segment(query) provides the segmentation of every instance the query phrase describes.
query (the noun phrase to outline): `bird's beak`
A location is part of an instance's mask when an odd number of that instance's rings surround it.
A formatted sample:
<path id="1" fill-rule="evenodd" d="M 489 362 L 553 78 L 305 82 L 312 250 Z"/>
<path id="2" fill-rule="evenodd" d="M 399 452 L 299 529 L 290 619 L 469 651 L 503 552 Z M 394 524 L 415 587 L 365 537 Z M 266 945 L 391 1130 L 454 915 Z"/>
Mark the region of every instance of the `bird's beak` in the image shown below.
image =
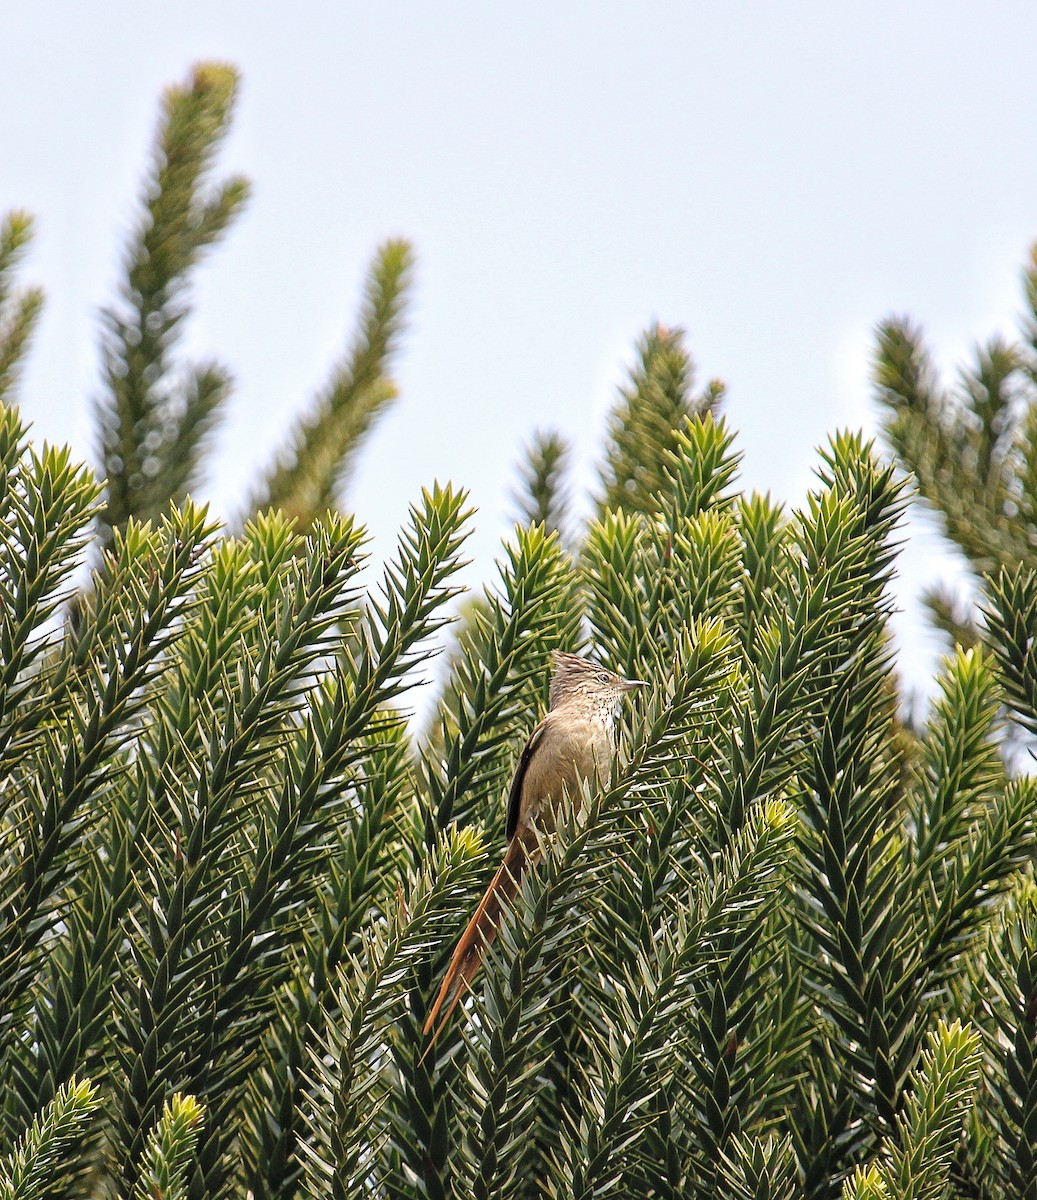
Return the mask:
<path id="1" fill-rule="evenodd" d="M 622 687 L 624 691 L 631 691 L 650 686 L 648 682 L 639 680 L 629 679 L 624 679 L 622 682 Z"/>

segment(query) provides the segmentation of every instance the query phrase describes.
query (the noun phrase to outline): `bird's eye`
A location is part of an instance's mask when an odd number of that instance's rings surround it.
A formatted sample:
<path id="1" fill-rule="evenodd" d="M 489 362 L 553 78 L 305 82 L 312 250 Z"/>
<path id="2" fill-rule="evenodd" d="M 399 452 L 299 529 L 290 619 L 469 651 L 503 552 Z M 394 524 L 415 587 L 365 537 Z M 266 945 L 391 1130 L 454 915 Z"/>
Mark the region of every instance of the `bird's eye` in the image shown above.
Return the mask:
<path id="1" fill-rule="evenodd" d="M 599 682 L 608 684 L 610 678 L 607 672 L 601 671 L 598 675 Z"/>

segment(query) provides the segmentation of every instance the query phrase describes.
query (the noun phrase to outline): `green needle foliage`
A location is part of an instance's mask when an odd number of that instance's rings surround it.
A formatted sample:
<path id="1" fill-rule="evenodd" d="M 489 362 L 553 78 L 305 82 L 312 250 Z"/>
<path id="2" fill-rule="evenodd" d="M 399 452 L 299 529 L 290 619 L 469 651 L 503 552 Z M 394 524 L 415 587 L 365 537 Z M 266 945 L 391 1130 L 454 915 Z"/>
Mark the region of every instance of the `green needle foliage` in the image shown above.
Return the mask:
<path id="1" fill-rule="evenodd" d="M 884 1150 L 881 1162 L 855 1172 L 843 1191 L 844 1200 L 867 1200 L 884 1196 L 892 1200 L 941 1200 L 947 1191 L 950 1162 L 956 1148 L 967 1108 L 972 1101 L 979 1074 L 978 1037 L 955 1022 L 949 1026 L 941 1021 L 930 1037 L 912 1082 L 911 1097 L 897 1123 L 897 1137 Z"/>
<path id="2" fill-rule="evenodd" d="M 186 1200 L 188 1194 L 186 1184 L 188 1166 L 196 1145 L 198 1129 L 204 1118 L 204 1110 L 193 1097 L 174 1094 L 164 1107 L 160 1118 L 147 1143 L 142 1168 L 134 1192 L 134 1200 Z"/>
<path id="3" fill-rule="evenodd" d="M 191 272 L 207 249 L 216 244 L 247 201 L 249 182 L 237 176 L 215 186 L 210 181 L 216 150 L 228 131 L 238 84 L 237 71 L 223 64 L 201 64 L 184 84 L 165 91 L 151 170 L 144 186 L 140 214 L 126 254 L 125 276 L 117 305 L 104 310 L 103 391 L 94 408 L 100 431 L 100 456 L 106 480 L 106 501 L 101 524 L 105 542 L 132 517 L 151 521 L 184 498 L 196 479 L 202 445 L 229 394 L 230 378 L 225 369 L 213 363 L 179 368 L 171 359 L 190 311 L 188 289 Z"/>
<path id="4" fill-rule="evenodd" d="M 89 1082 L 70 1078 L 53 1099 L 35 1119 L 0 1166 L 0 1196 L 5 1200 L 36 1200 L 51 1194 L 55 1176 L 61 1175 L 61 1155 L 71 1140 L 80 1132 L 100 1103 L 97 1091 Z"/>
<path id="5" fill-rule="evenodd" d="M 1006 699 L 1019 723 L 1031 733 L 1037 735 L 1037 644 L 1034 637 L 1037 618 L 1037 568 L 1027 569 L 1020 567 L 1013 571 L 1006 569 L 989 581 L 990 603 L 984 613 L 993 651 L 997 658 L 1004 683 Z"/>
<path id="6" fill-rule="evenodd" d="M 735 1141 L 729 1154 L 725 1155 L 721 1168 L 723 1184 L 727 1195 L 734 1200 L 793 1200 L 800 1195 L 791 1144 L 788 1140 L 769 1137 L 762 1139 L 748 1139 Z"/>
<path id="7" fill-rule="evenodd" d="M 737 439 L 720 413 L 720 385 L 696 394 L 682 332 L 652 327 L 610 417 L 592 521 L 578 534 L 560 438 L 539 437 L 525 457 L 517 527 L 501 546 L 495 579 L 464 600 L 458 579 L 473 514 L 461 489 L 437 484 L 420 493 L 382 570 L 366 569 L 366 533 L 336 502 L 361 443 L 388 401 L 413 262 L 406 242 L 388 242 L 376 253 L 355 338 L 229 535 L 187 496 L 230 376 L 173 363 L 194 269 L 243 204 L 244 184 L 210 182 L 238 83 L 232 68 L 204 65 L 168 93 L 124 286 L 107 322 L 100 483 L 64 449 L 33 446 L 15 408 L 0 402 L 0 1114 L 0 1196 L 294 1200 L 306 1197 L 634 1197 L 757 1200 L 1037 1198 L 1037 821 L 1037 777 L 1002 754 L 1007 738 L 1037 734 L 1037 579 L 1032 524 L 1037 265 L 1027 277 L 1032 314 L 1020 346 L 990 345 L 954 400 L 938 390 L 917 335 L 903 323 L 883 326 L 880 367 L 894 445 L 983 577 L 983 638 L 949 656 L 908 758 L 896 715 L 890 593 L 908 487 L 859 434 L 837 433 L 820 452 L 815 486 L 798 506 L 740 491 Z M 457 937 L 501 856 L 506 791 L 522 746 L 545 704 L 553 648 L 581 650 L 651 685 L 624 713 L 613 774 L 559 814 L 459 1009 L 431 1047 L 421 1029 Z M 16 216 L 0 232 L 0 385 L 9 386 L 36 311 L 10 274 L 30 228 Z M 412 688 L 436 681 L 423 727 L 409 720 Z"/>
<path id="8" fill-rule="evenodd" d="M 28 347 L 43 304 L 43 292 L 38 288 L 31 288 L 16 292 L 13 287 L 15 268 L 24 254 L 32 236 L 33 222 L 29 214 L 22 212 L 10 212 L 0 222 L 0 402 L 11 399 L 19 370 Z"/>
<path id="9" fill-rule="evenodd" d="M 687 416 L 716 411 L 725 390 L 719 381 L 712 381 L 701 394 L 694 395 L 694 366 L 685 345 L 684 330 L 656 325 L 647 331 L 637 346 L 638 359 L 611 415 L 598 511 L 654 512 L 664 480 L 664 460 Z"/>
<path id="10" fill-rule="evenodd" d="M 557 533 L 565 544 L 568 532 L 566 527 L 571 497 L 567 486 L 566 475 L 571 449 L 567 442 L 556 432 L 537 432 L 525 452 L 525 460 L 521 466 L 519 486 L 513 497 L 516 506 L 518 524 L 525 526 L 542 525 L 548 533 Z"/>
<path id="11" fill-rule="evenodd" d="M 957 545 L 985 592 L 987 580 L 1002 569 L 1037 568 L 1037 245 L 1023 272 L 1024 309 L 1018 341 L 996 336 L 977 348 L 974 362 L 962 368 L 955 388 L 947 388 L 938 378 L 919 326 L 904 317 L 889 318 L 878 325 L 874 375 L 877 398 L 884 412 L 887 441 L 901 466 L 914 475 L 921 495 L 940 520 L 946 535 Z M 925 598 L 936 624 L 964 646 L 974 645 L 979 635 L 975 613 L 955 595 L 936 587 Z"/>
<path id="12" fill-rule="evenodd" d="M 332 506 L 362 440 L 377 418 L 398 395 L 389 373 L 403 327 L 403 317 L 413 271 L 413 256 L 409 242 L 395 239 L 379 248 L 369 272 L 359 329 L 349 351 L 333 371 L 332 376 L 310 412 L 297 423 L 289 449 L 265 476 L 251 503 L 252 513 L 276 507 L 297 520 L 302 528 Z"/>
<path id="13" fill-rule="evenodd" d="M 38 1174 L 40 1195 L 560 1197 L 610 1195 L 823 1198 L 851 1195 L 1007 1197 L 1033 1187 L 1033 883 L 1037 781 L 1006 770 L 999 750 L 1005 723 L 1036 727 L 1032 635 L 1037 585 L 1022 567 L 990 587 L 990 650 L 959 651 L 948 663 L 907 777 L 896 749 L 887 618 L 904 487 L 859 436 L 839 434 L 820 455 L 817 485 L 798 509 L 738 493 L 735 437 L 713 413 L 683 418 L 660 459 L 654 509 L 605 512 L 589 527 L 575 560 L 541 524 L 519 527 L 500 553 L 500 579 L 470 609 L 450 657 L 427 734 L 413 732 L 401 704 L 427 672 L 451 614 L 471 514 L 462 492 L 439 485 L 421 494 L 378 581 L 363 575 L 364 532 L 352 518 L 327 513 L 304 530 L 274 510 L 226 537 L 189 501 L 159 520 L 117 529 L 70 624 L 60 620 L 100 502 L 100 490 L 63 450 L 34 451 L 14 409 L 1 412 L 0 727 L 5 805 L 0 831 L 0 1050 L 7 1087 L 0 1116 L 0 1152 Z M 652 684 L 625 717 L 614 778 L 565 814 L 520 888 L 471 995 L 431 1049 L 420 1030 L 452 945 L 499 854 L 504 796 L 516 756 L 544 701 L 551 649 L 587 642 L 604 660 Z M 91 1078 L 91 1121 L 66 1117 L 80 1078 Z"/>
<path id="14" fill-rule="evenodd" d="M 108 550 L 130 521 L 155 522 L 188 498 L 202 482 L 204 457 L 233 388 L 232 372 L 218 361 L 184 362 L 177 352 L 192 311 L 192 289 L 197 269 L 244 210 L 251 191 L 250 181 L 238 175 L 216 180 L 216 159 L 230 129 L 239 86 L 238 71 L 226 63 L 202 62 L 163 95 L 151 156 L 125 250 L 116 299 L 102 308 L 101 386 L 92 403 L 104 500 L 97 514 L 101 545 Z M 405 322 L 415 258 L 410 243 L 396 238 L 379 246 L 368 273 L 358 325 L 349 347 L 264 474 L 258 475 L 239 525 L 269 509 L 282 510 L 304 533 L 336 507 L 362 444 L 398 392 L 391 373 Z M 27 213 L 12 211 L 0 220 L 0 402 L 10 401 L 43 301 L 42 289 L 15 287 L 15 272 L 32 238 L 33 220 Z"/>

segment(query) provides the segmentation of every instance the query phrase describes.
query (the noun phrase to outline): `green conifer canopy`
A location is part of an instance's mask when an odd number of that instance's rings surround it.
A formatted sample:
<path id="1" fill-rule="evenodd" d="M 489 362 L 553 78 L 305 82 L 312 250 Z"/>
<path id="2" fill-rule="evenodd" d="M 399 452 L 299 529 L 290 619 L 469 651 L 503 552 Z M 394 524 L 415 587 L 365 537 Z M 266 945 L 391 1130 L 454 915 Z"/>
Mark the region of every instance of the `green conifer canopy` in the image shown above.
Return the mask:
<path id="1" fill-rule="evenodd" d="M 897 715 L 890 591 L 911 486 L 860 434 L 837 433 L 819 453 L 812 491 L 790 507 L 739 488 L 737 439 L 721 414 L 722 385 L 697 393 L 682 331 L 652 326 L 610 414 L 590 523 L 579 526 L 560 435 L 537 436 L 519 473 L 518 525 L 499 551 L 496 577 L 461 606 L 460 572 L 475 513 L 455 485 L 420 486 L 384 568 L 365 568 L 366 531 L 341 505 L 341 487 L 380 410 L 396 395 L 390 372 L 404 320 L 413 253 L 397 240 L 377 250 L 356 336 L 229 533 L 187 495 L 231 380 L 225 368 L 175 362 L 193 269 L 245 203 L 246 184 L 211 179 L 238 85 L 233 68 L 205 63 L 166 94 L 124 280 L 103 327 L 97 476 L 63 448 L 34 445 L 12 395 L 42 296 L 13 280 L 32 225 L 21 213 L 0 224 L 0 796 L 0 1199 L 308 1197 L 688 1197 L 747 1200 L 999 1200 L 1037 1195 L 1037 780 L 1030 760 L 1006 766 L 1005 739 L 1037 735 L 1033 314 L 1020 345 L 991 344 L 952 400 L 940 392 L 912 325 L 882 325 L 877 369 L 894 449 L 982 576 L 982 630 L 944 662 L 925 724 L 906 730 Z M 553 648 L 583 650 L 652 686 L 625 719 L 613 778 L 564 814 L 507 914 L 472 993 L 431 1050 L 420 1029 L 457 936 L 500 857 L 505 793 L 522 743 L 545 703 Z M 407 717 L 418 684 L 434 689 L 424 729 Z"/>

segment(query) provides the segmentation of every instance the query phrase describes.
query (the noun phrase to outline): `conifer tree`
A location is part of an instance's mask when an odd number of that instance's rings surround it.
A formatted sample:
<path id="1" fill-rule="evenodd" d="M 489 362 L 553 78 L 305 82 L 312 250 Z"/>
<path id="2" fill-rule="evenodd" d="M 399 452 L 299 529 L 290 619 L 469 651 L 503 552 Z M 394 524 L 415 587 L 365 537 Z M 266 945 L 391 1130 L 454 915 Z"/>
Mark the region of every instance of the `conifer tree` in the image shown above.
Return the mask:
<path id="1" fill-rule="evenodd" d="M 525 453 L 520 469 L 519 485 L 513 496 L 517 511 L 517 524 L 524 526 L 541 525 L 549 533 L 557 533 L 563 543 L 567 542 L 571 532 L 568 528 L 570 517 L 571 498 L 567 480 L 567 474 L 571 447 L 557 432 L 541 432 L 535 434 Z"/>
<path id="2" fill-rule="evenodd" d="M 724 393 L 723 384 L 712 380 L 701 394 L 694 394 L 694 366 L 685 345 L 685 331 L 656 324 L 648 329 L 637 345 L 637 362 L 609 417 L 607 450 L 602 475 L 599 511 L 652 512 L 665 482 L 663 471 L 664 456 L 686 417 L 716 411 Z"/>
<path id="3" fill-rule="evenodd" d="M 377 591 L 358 587 L 359 527 L 329 516 L 304 537 L 271 513 L 224 541 L 192 506 L 116 535 L 73 639 L 52 623 L 101 495 L 61 451 L 34 456 L 14 410 L 4 410 L 3 719 L 7 812 L 1 847 L 4 1153 L 47 1194 L 147 1194 L 292 1196 L 324 1194 L 623 1195 L 936 1195 L 961 1181 L 961 1196 L 1025 1194 L 1035 1175 L 1024 1146 L 1034 1118 L 1028 864 L 1035 847 L 1033 778 L 1006 779 L 995 740 L 1002 698 L 1022 723 L 1037 726 L 1031 629 L 1037 598 L 1027 581 L 1006 576 L 987 612 L 994 651 L 953 658 L 905 794 L 894 790 L 886 598 L 902 490 L 861 439 L 842 435 L 823 454 L 816 492 L 788 515 L 735 490 L 737 458 L 728 428 L 708 415 L 685 424 L 666 460 L 666 487 L 656 514 L 607 514 L 590 528 L 576 574 L 555 540 L 535 526 L 518 534 L 480 625 L 443 684 L 438 737 L 413 745 L 398 702 L 427 662 L 444 621 L 469 515 L 459 493 L 437 488 L 420 499 Z M 616 778 L 564 820 L 507 916 L 472 999 L 429 1054 L 419 1031 L 445 957 L 492 860 L 514 748 L 542 702 L 549 646 L 577 643 L 583 626 L 612 665 L 634 664 L 654 688 L 627 724 Z M 89 1110 L 67 1108 L 81 1075 L 93 1080 Z M 986 1082 L 960 1141 L 977 1069 Z"/>
<path id="4" fill-rule="evenodd" d="M 1006 725 L 1037 733 L 1037 574 L 1023 556 L 985 563 L 985 645 L 953 652 L 908 770 L 897 752 L 889 589 L 908 489 L 861 435 L 838 434 L 821 450 L 812 492 L 790 507 L 739 489 L 736 437 L 718 413 L 719 385 L 696 398 L 681 334 L 651 329 L 610 419 L 593 520 L 577 537 L 555 441 L 541 440 L 529 455 L 523 516 L 458 634 L 425 732 L 407 724 L 409 689 L 427 678 L 460 594 L 458 574 L 473 516 L 461 489 L 437 484 L 419 492 L 380 579 L 361 575 L 367 535 L 353 516 L 333 510 L 342 475 L 387 391 L 410 259 L 395 242 L 380 251 L 357 339 L 232 535 L 168 484 L 195 469 L 203 419 L 181 426 L 172 380 L 145 372 L 107 412 L 132 453 L 157 455 L 130 493 L 155 511 L 114 514 L 112 487 L 60 448 L 35 448 L 13 404 L 0 404 L 0 995 L 0 1194 L 21 1197 L 437 1197 L 960 1198 L 998 1200 L 1037 1194 L 1035 1033 L 1037 776 L 1006 770 L 999 748 Z M 612 782 L 584 790 L 543 843 L 464 1003 L 432 1048 L 420 1031 L 454 941 L 499 857 L 505 792 L 522 741 L 545 704 L 552 648 L 581 649 L 652 687 L 624 719 Z M 199 188 L 230 110 L 234 73 L 206 67 L 168 97 L 162 137 L 194 136 L 198 167 L 179 213 L 231 212 Z M 153 363 L 167 363 L 183 301 L 151 296 Z M 63 624 L 84 553 L 98 540 L 88 602 Z M 187 220 L 176 290 L 204 246 Z M 130 355 L 136 297 L 127 291 L 120 346 Z M 132 407 L 169 442 L 119 424 Z M 146 203 L 163 210 L 173 193 L 156 182 Z M 1015 519 L 1002 496 L 980 520 Z M 1000 441 L 988 462 L 1018 462 Z"/>
<path id="5" fill-rule="evenodd" d="M 31 239 L 33 224 L 31 216 L 23 212 L 10 212 L 0 223 L 0 404 L 12 398 L 17 375 L 28 347 L 43 304 L 43 294 L 39 288 L 29 288 L 16 292 L 13 286 L 15 270 Z"/>
<path id="6" fill-rule="evenodd" d="M 202 447 L 230 392 L 230 373 L 216 363 L 177 366 L 172 357 L 190 310 L 188 290 L 191 272 L 207 249 L 219 241 L 248 199 L 249 183 L 237 176 L 213 186 L 210 181 L 215 155 L 228 130 L 238 83 L 236 71 L 222 64 L 200 64 L 184 86 L 168 87 L 164 96 L 152 167 L 144 186 L 140 215 L 126 255 L 125 276 L 117 303 L 104 311 L 103 373 L 104 391 L 94 407 L 100 433 L 100 457 L 107 488 L 101 523 L 106 544 L 129 519 L 155 520 L 172 504 L 181 503 L 197 477 Z"/>
<path id="7" fill-rule="evenodd" d="M 905 317 L 888 318 L 878 326 L 875 360 L 876 395 L 885 413 L 885 434 L 901 466 L 915 477 L 921 496 L 938 516 L 946 534 L 961 551 L 983 591 L 983 580 L 1002 569 L 1037 569 L 1037 245 L 1023 274 L 1025 309 L 1018 341 L 995 336 L 976 350 L 975 361 L 961 369 L 956 387 L 948 388 L 939 380 L 919 326 Z M 974 611 L 946 589 L 935 588 L 925 598 L 936 624 L 962 645 L 973 645 L 980 635 Z"/>
<path id="8" fill-rule="evenodd" d="M 98 514 L 102 546 L 112 548 L 116 531 L 133 519 L 153 522 L 181 504 L 202 480 L 204 455 L 233 388 L 231 370 L 215 361 L 192 364 L 178 360 L 177 349 L 190 316 L 193 275 L 204 257 L 216 247 L 246 206 L 252 185 L 241 175 L 214 181 L 216 158 L 231 125 L 239 83 L 237 70 L 225 63 L 197 63 L 183 84 L 171 86 L 164 93 L 152 154 L 128 244 L 116 300 L 103 308 L 101 389 L 92 404 L 97 426 L 99 475 L 104 481 L 104 503 Z M 403 331 L 414 256 L 408 242 L 393 238 L 379 247 L 369 270 L 359 327 L 346 354 L 334 367 L 325 389 L 314 399 L 238 514 L 239 528 L 263 509 L 280 508 L 306 531 L 324 514 L 335 511 L 357 452 L 379 416 L 397 396 L 390 369 Z M 14 211 L 0 223 L 0 400 L 9 399 L 44 299 L 40 288 L 13 290 L 14 272 L 32 237 L 32 218 Z"/>
<path id="9" fill-rule="evenodd" d="M 388 372 L 404 326 L 404 310 L 413 270 L 413 256 L 409 243 L 396 239 L 380 246 L 371 267 L 359 329 L 349 351 L 334 369 L 329 382 L 311 410 L 297 424 L 289 447 L 263 478 L 249 504 L 250 515 L 273 507 L 284 512 L 305 529 L 324 513 L 334 509 L 360 445 L 380 413 L 397 397 L 397 390 Z"/>

